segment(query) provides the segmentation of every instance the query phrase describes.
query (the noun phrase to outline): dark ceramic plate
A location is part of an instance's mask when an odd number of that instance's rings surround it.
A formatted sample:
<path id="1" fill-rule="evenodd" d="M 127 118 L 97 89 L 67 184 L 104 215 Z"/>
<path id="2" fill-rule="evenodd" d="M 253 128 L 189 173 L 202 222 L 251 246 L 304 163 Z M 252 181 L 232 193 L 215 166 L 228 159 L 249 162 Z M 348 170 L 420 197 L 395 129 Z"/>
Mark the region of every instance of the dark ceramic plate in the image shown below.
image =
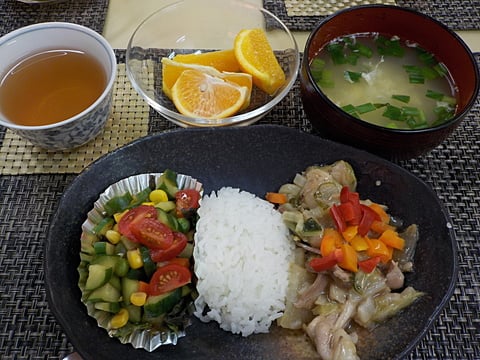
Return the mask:
<path id="1" fill-rule="evenodd" d="M 255 125 L 241 128 L 183 129 L 146 137 L 109 154 L 89 166 L 74 180 L 62 197 L 52 221 L 45 247 L 45 280 L 48 299 L 51 309 L 75 348 L 86 359 L 184 359 L 188 358 L 203 359 L 227 358 L 232 359 L 290 359 L 311 357 L 312 347 L 303 335 L 272 327 L 271 332 L 245 338 L 225 332 L 215 323 L 203 324 L 194 317 L 186 335 L 175 345 L 164 346 L 151 353 L 122 344 L 97 326 L 96 320 L 90 317 L 80 298 L 77 270 L 79 259 L 81 225 L 100 194 L 110 185 L 130 175 L 162 171 L 167 168 L 195 177 L 204 184 L 206 194 L 225 186 L 238 187 L 261 196 L 292 180 L 294 175 L 312 164 L 327 164 L 342 159 L 352 164 L 358 179 L 358 190 L 363 196 L 388 205 L 391 213 L 405 220 L 407 224 L 418 223 L 421 234 L 415 260 L 415 272 L 407 276 L 407 284 L 428 294 L 397 316 L 377 328 L 357 345 L 361 359 L 398 359 L 407 355 L 426 333 L 451 296 L 456 278 L 457 267 L 456 248 L 450 220 L 446 211 L 430 187 L 400 167 L 370 154 L 285 127 Z"/>

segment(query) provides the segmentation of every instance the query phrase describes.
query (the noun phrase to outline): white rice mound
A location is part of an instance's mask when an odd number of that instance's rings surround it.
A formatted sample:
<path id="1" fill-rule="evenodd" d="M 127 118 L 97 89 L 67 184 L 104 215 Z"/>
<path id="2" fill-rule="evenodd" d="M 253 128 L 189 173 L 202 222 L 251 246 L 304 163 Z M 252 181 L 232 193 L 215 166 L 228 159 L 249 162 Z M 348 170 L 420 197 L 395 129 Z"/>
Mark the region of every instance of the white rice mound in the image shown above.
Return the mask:
<path id="1" fill-rule="evenodd" d="M 222 329 L 245 337 L 253 333 L 267 333 L 273 321 L 281 316 L 285 306 L 289 265 L 292 260 L 294 244 L 290 238 L 288 229 L 282 220 L 279 212 L 275 210 L 272 204 L 250 193 L 229 187 L 225 187 L 203 198 L 198 213 L 200 217 L 196 227 L 194 254 L 195 272 L 198 279 L 197 288 L 199 295 L 195 302 L 195 315 L 204 322 L 217 321 Z"/>

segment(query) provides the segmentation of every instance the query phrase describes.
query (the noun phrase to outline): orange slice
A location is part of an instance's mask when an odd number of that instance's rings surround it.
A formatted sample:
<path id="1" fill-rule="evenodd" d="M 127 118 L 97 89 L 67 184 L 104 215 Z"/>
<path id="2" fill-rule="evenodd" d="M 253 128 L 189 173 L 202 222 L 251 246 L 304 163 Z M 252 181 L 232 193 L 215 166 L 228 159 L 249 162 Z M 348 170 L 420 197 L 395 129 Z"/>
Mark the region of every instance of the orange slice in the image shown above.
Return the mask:
<path id="1" fill-rule="evenodd" d="M 231 116 L 238 112 L 242 107 L 246 100 L 248 89 L 246 88 L 205 73 L 198 70 L 190 69 L 182 72 L 172 88 L 172 100 L 180 113 L 187 116 L 208 119 L 219 119 Z"/>
<path id="2" fill-rule="evenodd" d="M 242 70 L 243 71 L 252 75 L 254 84 L 267 93 L 273 95 L 285 82 L 285 74 L 274 54 L 273 50 L 264 31 L 259 28 L 254 29 L 245 29 L 240 31 L 237 35 L 234 41 L 234 52 Z"/>
<path id="3" fill-rule="evenodd" d="M 250 96 L 253 84 L 251 75 L 246 73 L 226 72 L 221 72 L 210 66 L 194 64 L 185 64 L 166 58 L 162 58 L 162 88 L 165 94 L 172 100 L 171 89 L 183 71 L 189 69 L 197 70 L 205 73 L 236 84 L 248 88 L 248 92 L 244 106 L 242 108 L 248 107 L 250 100 Z"/>
<path id="4" fill-rule="evenodd" d="M 174 56 L 172 60 L 182 63 L 191 64 L 195 64 L 209 66 L 213 67 L 220 71 L 231 72 L 239 72 L 240 68 L 239 64 L 235 56 L 233 48 L 226 50 L 222 50 L 206 52 L 202 53 L 180 54 Z"/>

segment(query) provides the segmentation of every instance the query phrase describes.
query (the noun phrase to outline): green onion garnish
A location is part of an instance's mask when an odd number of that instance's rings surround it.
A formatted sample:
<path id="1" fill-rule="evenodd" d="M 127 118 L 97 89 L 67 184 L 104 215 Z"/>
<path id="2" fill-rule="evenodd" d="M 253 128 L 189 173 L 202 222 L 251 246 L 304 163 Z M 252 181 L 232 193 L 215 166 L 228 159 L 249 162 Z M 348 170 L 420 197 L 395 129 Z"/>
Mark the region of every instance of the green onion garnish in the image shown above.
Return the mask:
<path id="1" fill-rule="evenodd" d="M 323 71 L 323 70 L 325 67 L 325 61 L 319 58 L 314 58 L 310 64 L 310 68 L 312 72 L 313 73 L 319 71 Z"/>
<path id="2" fill-rule="evenodd" d="M 427 97 L 436 100 L 441 101 L 445 94 L 428 89 L 425 95 Z"/>
<path id="3" fill-rule="evenodd" d="M 344 51 L 344 46 L 342 43 L 336 42 L 332 42 L 327 45 L 327 51 L 330 55 L 334 64 L 343 64 L 347 63 L 346 57 Z"/>
<path id="4" fill-rule="evenodd" d="M 359 81 L 362 77 L 362 73 L 361 72 L 345 71 L 344 73 L 344 77 L 347 81 L 352 83 L 359 82 Z"/>
<path id="5" fill-rule="evenodd" d="M 342 107 L 341 108 L 341 109 L 350 115 L 357 117 L 359 117 L 357 112 L 355 106 L 351 104 L 349 104 Z"/>
<path id="6" fill-rule="evenodd" d="M 454 117 L 455 112 L 453 108 L 446 106 L 437 106 L 433 110 L 437 117 L 436 121 L 431 125 L 435 126 L 441 124 Z"/>
<path id="7" fill-rule="evenodd" d="M 311 61 L 310 68 L 312 75 L 313 79 L 314 79 L 318 86 L 331 88 L 334 87 L 333 74 L 330 70 L 325 70 L 325 62 L 324 60 L 316 58 Z"/>
<path id="8" fill-rule="evenodd" d="M 405 65 L 403 66 L 407 73 L 409 77 L 409 82 L 412 84 L 423 84 L 425 80 L 425 78 L 421 67 L 410 65 Z"/>
<path id="9" fill-rule="evenodd" d="M 433 66 L 438 63 L 437 62 L 437 61 L 433 54 L 420 47 L 417 46 L 416 48 L 418 53 L 418 59 L 423 63 L 428 66 Z"/>
<path id="10" fill-rule="evenodd" d="M 427 125 L 426 118 L 423 110 L 413 107 L 403 106 L 405 107 L 400 108 L 392 105 L 388 105 L 386 109 L 382 115 L 392 120 L 400 121 L 404 122 L 411 128 L 417 128 L 422 127 Z"/>
<path id="11" fill-rule="evenodd" d="M 405 50 L 400 43 L 400 39 L 394 38 L 389 39 L 383 36 L 379 36 L 375 41 L 377 45 L 377 50 L 380 55 L 400 57 L 404 57 Z"/>
<path id="12" fill-rule="evenodd" d="M 386 109 L 385 110 L 382 115 L 383 116 L 388 118 L 392 120 L 401 120 L 401 115 L 402 113 L 401 108 L 391 105 L 387 105 Z"/>
<path id="13" fill-rule="evenodd" d="M 432 99 L 436 100 L 440 102 L 443 102 L 449 105 L 454 106 L 456 105 L 456 100 L 454 97 L 446 95 L 442 93 L 427 89 L 425 96 Z"/>
<path id="14" fill-rule="evenodd" d="M 373 54 L 373 51 L 369 47 L 358 42 L 354 43 L 349 43 L 348 46 L 349 48 L 352 52 L 368 58 L 371 58 Z"/>
<path id="15" fill-rule="evenodd" d="M 422 67 L 422 73 L 425 79 L 432 80 L 438 78 L 439 76 L 438 72 L 432 68 L 426 67 Z"/>
<path id="16" fill-rule="evenodd" d="M 333 78 L 333 74 L 332 71 L 328 70 L 324 70 L 319 74 L 317 74 L 318 78 L 316 78 L 316 82 L 319 87 L 329 88 L 333 88 L 335 85 Z"/>
<path id="17" fill-rule="evenodd" d="M 377 108 L 374 104 L 370 103 L 366 103 L 361 105 L 356 106 L 356 110 L 359 114 L 363 114 L 368 112 L 375 111 Z"/>
<path id="18" fill-rule="evenodd" d="M 360 55 L 355 53 L 351 53 L 353 54 L 349 54 L 345 56 L 346 63 L 353 65 L 356 65 L 359 57 L 360 57 Z"/>
<path id="19" fill-rule="evenodd" d="M 410 96 L 406 95 L 397 95 L 395 94 L 391 96 L 391 98 L 402 102 L 405 103 L 409 103 L 410 99 Z"/>

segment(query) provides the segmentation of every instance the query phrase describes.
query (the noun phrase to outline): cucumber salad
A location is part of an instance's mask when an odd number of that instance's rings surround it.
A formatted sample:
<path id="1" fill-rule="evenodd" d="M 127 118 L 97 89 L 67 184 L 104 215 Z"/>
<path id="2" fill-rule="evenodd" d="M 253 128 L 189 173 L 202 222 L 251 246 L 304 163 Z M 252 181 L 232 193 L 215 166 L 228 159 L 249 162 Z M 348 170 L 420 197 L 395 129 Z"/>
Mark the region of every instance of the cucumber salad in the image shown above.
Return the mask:
<path id="1" fill-rule="evenodd" d="M 122 343 L 130 342 L 136 347 L 141 347 L 151 351 L 163 344 L 175 344 L 178 337 L 184 336 L 184 329 L 189 323 L 195 291 L 192 283 L 193 265 L 191 259 L 193 251 L 193 236 L 203 185 L 190 177 L 167 169 L 163 173 L 132 176 L 113 185 L 102 194 L 82 227 L 79 273 L 79 286 L 82 292 L 82 301 L 86 304 L 89 314 L 95 318 L 100 326 L 106 329 L 111 336 L 119 338 Z"/>

